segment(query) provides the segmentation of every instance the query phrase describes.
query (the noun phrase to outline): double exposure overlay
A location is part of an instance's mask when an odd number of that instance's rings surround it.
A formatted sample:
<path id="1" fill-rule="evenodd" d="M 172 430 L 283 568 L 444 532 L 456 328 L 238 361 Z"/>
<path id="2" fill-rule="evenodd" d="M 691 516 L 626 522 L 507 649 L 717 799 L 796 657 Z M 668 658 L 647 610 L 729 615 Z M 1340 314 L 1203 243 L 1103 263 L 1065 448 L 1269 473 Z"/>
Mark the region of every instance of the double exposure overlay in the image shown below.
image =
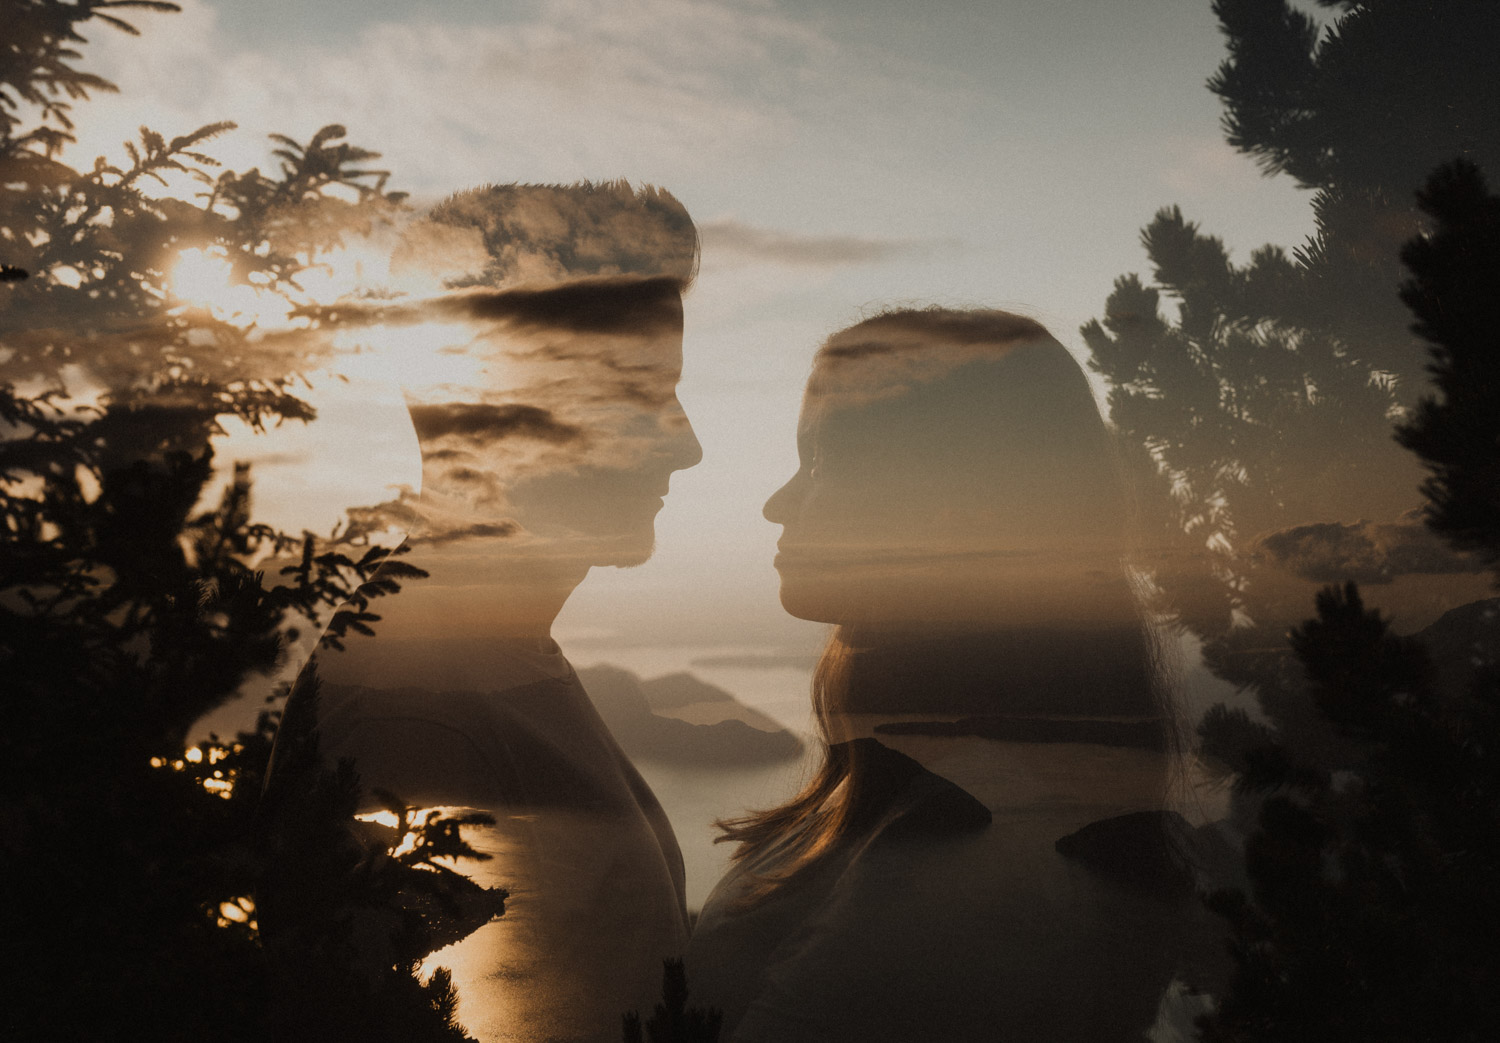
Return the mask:
<path id="1" fill-rule="evenodd" d="M 4 1038 L 693 1043 L 1488 1039 L 1500 1035 L 1500 596 L 1500 8 L 1484 0 L 1209 0 L 1107 4 L 545 0 L 509 5 L 183 0 L 4 0 L 0 34 L 0 851 L 7 885 Z"/>

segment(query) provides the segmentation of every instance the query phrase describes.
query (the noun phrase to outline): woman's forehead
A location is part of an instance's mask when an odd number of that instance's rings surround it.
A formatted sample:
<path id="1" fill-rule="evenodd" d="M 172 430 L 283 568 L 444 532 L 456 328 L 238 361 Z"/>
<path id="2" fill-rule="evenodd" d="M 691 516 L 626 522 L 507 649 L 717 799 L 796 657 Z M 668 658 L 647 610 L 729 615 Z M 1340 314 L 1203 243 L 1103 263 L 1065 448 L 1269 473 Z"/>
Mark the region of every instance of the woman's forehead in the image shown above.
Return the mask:
<path id="1" fill-rule="evenodd" d="M 983 363 L 1002 367 L 1012 355 L 1037 343 L 952 342 L 932 333 L 902 331 L 901 335 L 874 335 L 856 330 L 835 335 L 817 355 L 807 393 L 835 408 L 857 406 L 902 395 L 921 387 L 941 383 L 957 370 Z"/>
<path id="2" fill-rule="evenodd" d="M 1081 369 L 1062 346 L 1051 340 L 1017 345 L 963 345 L 919 356 L 899 350 L 820 359 L 808 386 L 799 423 L 799 438 L 815 451 L 836 450 L 842 458 L 851 453 L 893 460 L 906 457 L 923 458 L 936 454 L 959 463 L 965 457 L 989 460 L 1023 453 L 1039 459 L 1075 459 L 1100 454 L 1105 436 L 1098 410 Z"/>

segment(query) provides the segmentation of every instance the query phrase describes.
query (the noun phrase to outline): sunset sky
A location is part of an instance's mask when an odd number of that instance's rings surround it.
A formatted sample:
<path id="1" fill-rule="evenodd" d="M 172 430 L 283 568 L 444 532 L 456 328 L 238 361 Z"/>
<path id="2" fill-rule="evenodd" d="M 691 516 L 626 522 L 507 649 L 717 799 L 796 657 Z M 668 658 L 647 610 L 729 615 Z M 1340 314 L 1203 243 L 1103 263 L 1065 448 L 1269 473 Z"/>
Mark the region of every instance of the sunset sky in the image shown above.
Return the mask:
<path id="1" fill-rule="evenodd" d="M 888 0 L 828 0 L 798 5 L 761 0 L 544 0 L 537 2 L 346 0 L 184 0 L 181 15 L 132 14 L 140 39 L 91 26 L 87 64 L 122 88 L 81 108 L 75 162 L 110 153 L 142 122 L 171 135 L 226 118 L 240 126 L 213 146 L 228 167 L 268 164 L 266 132 L 306 139 L 325 123 L 343 123 L 354 143 L 381 151 L 392 182 L 422 206 L 479 183 L 623 178 L 667 186 L 692 213 L 702 235 L 702 270 L 686 301 L 686 359 L 680 397 L 703 446 L 703 463 L 674 477 L 652 563 L 632 570 L 597 569 L 560 618 L 556 634 L 581 662 L 610 657 L 610 645 L 811 646 L 821 629 L 783 616 L 770 563 L 779 529 L 760 518 L 761 503 L 794 471 L 796 411 L 814 348 L 824 337 L 890 303 L 1005 307 L 1040 320 L 1081 360 L 1080 324 L 1100 314 L 1115 277 L 1146 267 L 1138 231 L 1159 207 L 1176 203 L 1242 259 L 1265 241 L 1294 246 L 1312 229 L 1308 198 L 1284 178 L 1268 180 L 1221 140 L 1219 103 L 1203 84 L 1225 55 L 1207 0 L 969 0 L 916 5 Z M 321 422 L 261 439 L 233 437 L 223 452 L 256 461 L 258 513 L 288 528 L 328 529 L 342 499 L 368 503 L 416 476 L 415 442 L 398 401 L 373 372 L 346 385 L 315 379 Z M 390 422 L 373 431 L 366 417 L 373 396 Z"/>

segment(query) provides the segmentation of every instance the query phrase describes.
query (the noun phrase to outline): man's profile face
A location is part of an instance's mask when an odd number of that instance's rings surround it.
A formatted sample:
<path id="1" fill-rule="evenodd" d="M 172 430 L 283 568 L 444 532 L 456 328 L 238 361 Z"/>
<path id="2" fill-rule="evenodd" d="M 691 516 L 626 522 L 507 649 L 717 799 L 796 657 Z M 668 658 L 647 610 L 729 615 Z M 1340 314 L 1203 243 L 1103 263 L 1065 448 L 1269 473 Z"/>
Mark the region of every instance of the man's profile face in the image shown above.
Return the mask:
<path id="1" fill-rule="evenodd" d="M 635 565 L 649 558 L 654 542 L 654 523 L 673 472 L 697 464 L 702 452 L 675 393 L 682 365 L 682 309 L 679 289 L 670 279 L 594 279 L 541 291 L 472 293 L 458 300 L 468 339 L 441 348 L 430 384 L 408 388 L 408 400 L 424 456 L 423 499 L 428 529 L 436 539 L 503 538 L 538 555 L 556 555 L 582 565 Z"/>
<path id="2" fill-rule="evenodd" d="M 576 347 L 567 360 L 564 378 L 579 394 L 573 406 L 560 406 L 557 413 L 580 430 L 575 457 L 563 464 L 519 476 L 509 492 L 516 521 L 532 535 L 568 542 L 594 565 L 632 566 L 648 560 L 654 547 L 654 524 L 674 472 L 694 466 L 701 460 L 701 447 L 675 393 L 682 366 L 682 310 L 679 296 L 634 323 Z"/>

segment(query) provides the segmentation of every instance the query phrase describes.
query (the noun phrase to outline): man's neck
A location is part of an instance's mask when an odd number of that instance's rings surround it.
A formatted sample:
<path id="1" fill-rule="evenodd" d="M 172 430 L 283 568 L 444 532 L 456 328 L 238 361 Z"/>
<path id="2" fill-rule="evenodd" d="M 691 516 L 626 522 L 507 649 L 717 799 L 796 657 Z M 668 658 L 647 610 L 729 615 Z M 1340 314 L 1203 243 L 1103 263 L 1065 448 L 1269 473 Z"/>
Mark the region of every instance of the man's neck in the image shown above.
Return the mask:
<path id="1" fill-rule="evenodd" d="M 415 546 L 403 560 L 430 573 L 427 578 L 404 581 L 402 591 L 383 607 L 392 623 L 399 620 L 403 630 L 419 626 L 454 635 L 486 636 L 537 648 L 551 648 L 551 626 L 573 591 L 585 577 L 589 568 L 562 558 L 513 552 L 496 540 L 449 545 Z"/>

